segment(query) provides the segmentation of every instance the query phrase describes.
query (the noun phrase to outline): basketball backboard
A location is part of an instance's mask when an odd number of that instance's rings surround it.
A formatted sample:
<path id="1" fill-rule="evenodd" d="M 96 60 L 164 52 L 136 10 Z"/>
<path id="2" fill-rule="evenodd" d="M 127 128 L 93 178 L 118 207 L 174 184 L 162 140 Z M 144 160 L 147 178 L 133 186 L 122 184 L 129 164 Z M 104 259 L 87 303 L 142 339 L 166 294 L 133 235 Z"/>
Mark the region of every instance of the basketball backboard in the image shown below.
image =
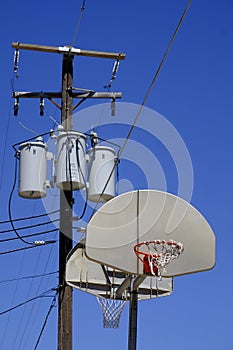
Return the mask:
<path id="1" fill-rule="evenodd" d="M 165 192 L 153 190 L 138 190 L 122 194 L 109 201 L 100 208 L 91 219 L 87 227 L 86 238 L 86 254 L 88 258 L 96 262 L 101 263 L 129 274 L 143 274 L 143 264 L 138 259 L 134 251 L 134 246 L 140 242 L 144 241 L 159 240 L 172 240 L 183 244 L 184 250 L 182 254 L 176 259 L 170 262 L 162 274 L 163 277 L 169 277 L 187 274 L 211 269 L 215 264 L 215 236 L 210 226 L 206 220 L 193 206 L 182 199 L 174 195 Z"/>
<path id="2" fill-rule="evenodd" d="M 72 249 L 67 258 L 66 271 L 66 281 L 68 285 L 80 290 L 94 295 L 98 297 L 102 297 L 107 299 L 128 300 L 130 299 L 130 282 L 129 275 L 121 271 L 118 271 L 108 267 L 103 266 L 87 259 L 84 249 L 84 241 L 81 241 Z M 173 290 L 173 279 L 171 278 L 161 280 L 156 277 L 152 277 L 148 276 L 139 283 L 138 292 L 138 299 L 141 300 L 149 299 L 163 296 L 167 296 L 171 294 Z"/>

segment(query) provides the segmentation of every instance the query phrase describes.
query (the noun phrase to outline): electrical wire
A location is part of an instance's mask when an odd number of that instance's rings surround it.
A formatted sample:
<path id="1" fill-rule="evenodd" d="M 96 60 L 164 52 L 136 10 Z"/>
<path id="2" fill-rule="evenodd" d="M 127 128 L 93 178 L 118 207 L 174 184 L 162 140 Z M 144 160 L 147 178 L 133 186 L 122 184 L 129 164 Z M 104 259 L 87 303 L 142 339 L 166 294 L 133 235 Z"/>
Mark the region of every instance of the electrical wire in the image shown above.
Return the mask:
<path id="1" fill-rule="evenodd" d="M 78 28 L 80 24 L 81 16 L 80 17 L 78 25 L 77 23 L 76 32 L 74 37 L 74 41 L 77 34 Z M 84 0 L 83 5 L 81 10 L 83 11 L 84 9 L 85 2 Z M 26 128 L 23 124 L 23 127 L 25 127 L 25 130 Z M 11 223 L 13 220 L 10 220 Z M 40 335 L 41 337 L 42 332 Z M 33 131 L 31 130 L 29 130 L 29 131 Z M 43 333 L 43 328 L 42 331 Z M 28 131 L 28 127 L 27 129 Z M 46 319 L 47 321 L 47 318 Z"/>
<path id="2" fill-rule="evenodd" d="M 30 276 L 26 276 L 10 279 L 0 281 L 0 284 L 5 283 L 18 281 L 30 279 L 39 278 L 48 276 L 53 275 L 58 273 L 58 271 L 53 271 L 55 272 L 44 273 L 46 274 L 41 274 Z"/>
<path id="3" fill-rule="evenodd" d="M 31 334 L 34 323 L 35 324 L 39 310 L 41 310 L 40 305 L 42 301 L 41 299 L 36 305 L 32 303 L 32 307 L 26 321 L 25 325 L 26 325 L 23 331 L 19 332 L 19 328 L 17 334 L 17 338 L 19 333 L 20 335 L 21 333 L 21 339 L 18 346 L 19 350 L 21 349 L 21 345 L 22 345 L 22 349 L 25 349 L 27 341 L 31 338 Z M 55 246 L 51 245 L 48 256 L 47 257 L 47 261 L 44 268 L 44 273 L 47 269 L 48 265 L 51 261 L 51 257 L 52 251 L 53 251 Z M 42 287 L 42 283 L 46 280 L 40 278 L 40 282 L 37 288 L 37 293 L 38 295 L 41 287 Z M 40 254 L 38 254 L 37 263 L 38 264 L 36 265 L 41 264 L 41 260 L 42 260 Z M 44 289 L 47 289 L 47 286 L 49 282 L 49 279 L 46 279 L 47 283 Z M 26 331 L 29 324 L 30 326 L 26 337 Z M 30 286 L 28 294 L 28 298 L 29 297 L 29 293 L 30 291 L 32 286 Z M 32 319 L 32 318 L 33 310 L 34 312 L 34 319 Z M 42 250 L 40 250 L 40 253 L 45 252 Z M 56 258 L 54 261 L 54 266 L 55 264 Z M 35 308 L 36 306 L 37 308 L 35 311 L 34 311 Z M 24 312 L 23 314 L 22 318 L 23 320 Z M 43 261 L 45 261 L 44 257 Z M 47 249 L 46 252 L 48 251 Z M 32 282 L 34 281 L 33 279 Z"/>
<path id="4" fill-rule="evenodd" d="M 163 56 L 158 67 L 150 84 L 148 89 L 147 90 L 138 112 L 136 115 L 132 125 L 124 142 L 119 152 L 119 160 L 130 138 L 138 120 L 141 114 L 146 102 L 153 87 L 164 64 L 166 58 L 174 41 L 177 34 L 181 26 L 189 8 L 191 3 L 191 0 L 189 0 L 187 3 L 182 15 L 176 28 L 171 38 Z M 91 214 L 90 219 L 91 219 L 95 212 L 102 196 L 106 189 L 113 173 L 117 165 L 117 162 L 115 162 L 110 174 L 106 182 L 101 194 L 100 193 L 99 198 Z"/>
<path id="5" fill-rule="evenodd" d="M 126 139 L 126 143 L 130 137 L 137 122 L 138 118 L 141 113 L 141 109 L 136 117 L 134 124 L 133 124 L 131 129 Z M 143 107 L 144 106 L 149 95 L 150 91 L 152 88 L 155 82 L 156 78 L 155 78 L 154 82 L 152 81 L 153 84 L 149 87 L 151 87 L 151 89 L 148 89 L 148 95 L 146 95 L 144 99 L 142 105 L 142 109 Z M 124 144 L 124 148 L 123 148 L 121 153 L 120 151 L 120 157 L 121 155 L 124 150 L 126 144 Z M 162 64 L 160 69 L 161 69 L 163 64 Z M 110 180 L 110 178 L 112 174 L 111 174 L 109 178 Z M 164 61 L 166 57 L 167 56 L 165 56 Z M 159 71 L 160 71 L 159 69 L 158 73 L 159 75 Z M 104 192 L 105 188 L 103 191 Z M 115 166 L 114 167 L 115 169 Z M 114 172 L 114 169 L 113 170 Z M 42 332 L 43 334 L 43 331 Z"/>
<path id="6" fill-rule="evenodd" d="M 16 346 L 16 342 L 19 336 L 21 337 L 17 345 L 18 350 L 25 349 L 27 341 L 32 337 L 30 335 L 37 318 L 38 313 L 40 312 L 42 300 L 40 300 L 37 304 L 33 303 L 26 317 L 26 307 L 24 306 L 21 316 L 18 329 L 15 335 L 15 338 L 13 348 L 17 347 Z M 40 250 L 37 256 L 36 265 L 34 271 L 35 275 L 38 267 L 42 268 L 41 267 L 41 261 L 45 262 L 45 266 L 43 270 L 44 274 L 47 270 L 48 264 L 51 260 L 51 254 L 55 246 L 51 245 L 49 249 L 44 250 Z M 46 280 L 41 278 L 36 290 L 36 294 L 40 294 L 42 287 L 42 283 Z M 30 298 L 30 294 L 33 287 L 34 279 L 32 279 L 30 285 L 27 289 L 27 299 Z M 48 253 L 47 260 L 46 262 L 44 257 L 42 257 L 42 253 Z M 51 276 L 50 279 L 46 279 L 47 283 L 43 290 L 47 289 L 49 281 L 50 283 Z M 35 316 L 33 321 L 32 319 L 33 311 Z M 27 336 L 26 334 L 27 331 Z"/>
<path id="7" fill-rule="evenodd" d="M 119 150 L 118 149 L 118 154 L 120 149 L 121 149 L 121 146 L 115 143 L 108 140 L 102 138 L 98 136 L 98 140 L 102 141 L 114 146 L 118 147 Z M 87 136 L 90 136 L 90 134 L 87 134 Z"/>
<path id="8" fill-rule="evenodd" d="M 46 324 L 48 320 L 48 318 L 52 310 L 56 305 L 56 301 L 58 290 L 57 291 L 50 305 L 48 312 L 46 316 L 43 324 L 39 335 L 35 345 L 34 350 L 36 350 L 39 344 L 40 340 L 45 328 Z"/>
<path id="9" fill-rule="evenodd" d="M 24 243 L 28 245 L 36 246 L 50 243 L 52 243 L 48 241 L 48 242 L 41 241 L 37 242 L 29 242 L 27 241 L 23 238 L 20 235 L 17 231 L 12 220 L 11 207 L 11 203 L 14 191 L 16 185 L 17 175 L 17 158 L 15 155 L 15 165 L 14 180 L 11 192 L 9 197 L 8 204 L 8 213 L 11 225 L 13 230 L 18 238 Z M 0 253 L 0 255 L 2 254 L 6 254 L 4 253 Z"/>
<path id="10" fill-rule="evenodd" d="M 82 3 L 82 5 L 80 9 L 80 12 L 76 27 L 73 37 L 73 38 L 72 42 L 71 47 L 73 47 L 75 43 L 77 35 L 80 25 L 83 13 L 85 9 L 86 1 L 84 0 Z"/>
<path id="11" fill-rule="evenodd" d="M 32 237 L 45 234 L 57 231 L 59 230 L 56 228 L 54 229 L 48 230 L 40 232 L 35 233 L 22 236 L 20 237 L 24 239 L 25 238 Z M 1 239 L 0 238 L 0 243 L 8 242 L 9 241 L 17 240 L 20 238 L 18 237 L 11 237 L 13 238 Z"/>
<path id="12" fill-rule="evenodd" d="M 66 169 L 68 169 L 68 175 L 66 172 L 66 178 L 69 179 L 70 189 L 71 192 L 73 192 L 73 183 L 72 178 L 71 165 L 71 161 L 70 157 L 72 150 L 73 146 L 74 147 L 73 143 L 70 149 L 69 141 L 70 141 L 68 136 L 68 132 L 67 134 L 66 147 L 66 153 L 67 157 L 66 158 L 66 163 L 68 160 L 68 168 L 66 164 Z"/>
<path id="13" fill-rule="evenodd" d="M 0 176 L 0 191 L 1 191 L 3 175 L 5 167 L 4 164 L 5 164 L 6 150 L 7 142 L 8 138 L 9 128 L 10 118 L 12 105 L 12 101 L 10 101 L 10 104 L 9 109 L 7 122 L 5 135 L 4 145 L 3 149 L 2 164 Z"/>
<path id="14" fill-rule="evenodd" d="M 85 178 L 85 177 L 81 168 L 79 156 L 79 145 L 80 145 L 84 154 L 85 154 L 85 151 L 81 142 L 80 142 L 78 138 L 76 141 L 76 156 L 78 165 L 78 169 L 80 173 L 84 183 L 85 189 L 85 193 L 86 199 L 85 197 L 85 202 L 83 210 L 81 214 L 78 218 L 78 220 L 81 220 L 85 214 L 86 211 L 88 198 L 87 197 L 88 190 L 87 185 Z"/>
<path id="15" fill-rule="evenodd" d="M 40 134 L 35 134 L 37 135 L 33 137 L 17 143 L 13 145 L 12 146 L 13 148 L 17 153 L 18 149 L 17 151 L 16 146 L 21 145 L 19 144 L 26 143 L 31 141 L 35 141 L 36 138 L 42 137 L 48 135 L 52 134 L 51 133 L 51 131 L 48 132 Z"/>
<path id="16" fill-rule="evenodd" d="M 13 230 L 17 236 L 23 243 L 27 244 L 32 245 L 34 246 L 35 244 L 31 242 L 28 242 L 22 238 L 21 237 L 18 233 L 16 229 L 12 220 L 11 209 L 11 204 L 12 198 L 16 184 L 17 174 L 17 158 L 15 155 L 15 165 L 14 180 L 12 190 L 11 190 L 9 199 L 8 204 L 8 213 L 11 225 Z M 1 252 L 0 254 L 2 254 Z"/>
<path id="17" fill-rule="evenodd" d="M 182 24 L 191 3 L 191 0 L 189 0 L 187 3 L 179 22 L 171 38 L 163 56 L 158 68 L 147 91 L 142 102 L 139 110 L 136 116 L 128 134 L 119 154 L 121 156 L 132 133 L 139 118 L 147 100 L 152 89 L 164 64 L 166 58 L 174 41 L 177 34 Z"/>
<path id="18" fill-rule="evenodd" d="M 6 320 L 5 327 L 1 341 L 0 346 L 1 349 L 4 349 L 4 344 L 5 340 L 7 337 L 7 333 L 9 325 L 11 321 L 11 317 L 12 315 L 13 314 L 9 313 Z M 18 295 L 17 290 L 18 292 L 19 282 L 18 280 L 12 289 L 13 293 L 13 295 L 12 300 L 10 306 L 11 308 L 16 302 L 16 296 Z M 25 252 L 19 257 L 18 262 L 19 269 L 18 272 L 18 276 L 21 276 L 21 274 L 25 257 Z"/>
<path id="19" fill-rule="evenodd" d="M 6 149 L 8 136 L 9 130 L 9 126 L 11 114 L 12 106 L 12 98 L 10 98 L 9 108 L 7 122 L 5 136 L 3 151 L 2 164 L 0 176 L 0 191 L 1 191 L 3 175 L 5 167 L 4 165 L 5 163 Z M 14 87 L 15 79 L 18 78 L 17 72 L 18 70 L 18 65 L 19 53 L 18 49 L 15 53 L 14 58 L 14 73 L 12 78 L 11 79 L 11 84 L 12 92 L 14 92 Z"/>
<path id="20" fill-rule="evenodd" d="M 27 127 L 19 120 L 18 121 L 18 117 L 16 120 L 19 125 L 24 129 L 27 131 L 28 131 L 34 134 L 35 135 L 37 135 L 37 132 Z"/>
<path id="21" fill-rule="evenodd" d="M 32 298 L 26 301 L 16 305 L 15 306 L 5 310 L 1 312 L 0 311 L 0 316 L 1 316 L 18 308 L 30 302 L 43 297 L 47 294 L 52 291 L 56 291 L 57 290 L 57 286 L 56 288 L 51 288 L 48 290 L 39 295 Z"/>
<path id="22" fill-rule="evenodd" d="M 34 224 L 26 226 L 21 227 L 17 227 L 17 231 L 22 230 L 24 230 L 34 228 L 40 226 L 51 224 L 52 224 L 59 221 L 59 219 L 54 219 L 56 220 L 44 222 L 42 223 Z M 9 230 L 4 230 L 0 231 L 0 234 L 12 232 L 14 232 L 14 229 L 7 229 Z"/>
<path id="23" fill-rule="evenodd" d="M 45 245 L 43 244 L 34 244 L 28 247 L 25 247 L 16 249 L 3 252 L 0 252 L 0 255 L 4 255 L 12 253 L 26 250 L 39 247 L 45 246 L 56 243 L 58 241 L 52 240 L 54 241 L 47 241 Z"/>
<path id="24" fill-rule="evenodd" d="M 0 224 L 4 224 L 9 223 L 12 221 L 14 222 L 18 221 L 22 221 L 32 219 L 38 218 L 51 215 L 56 213 L 60 212 L 59 208 L 58 210 L 55 210 L 47 213 L 36 215 L 34 215 L 26 217 L 18 218 L 10 220 L 8 220 L 0 221 Z M 52 220 L 51 222 L 53 222 Z"/>

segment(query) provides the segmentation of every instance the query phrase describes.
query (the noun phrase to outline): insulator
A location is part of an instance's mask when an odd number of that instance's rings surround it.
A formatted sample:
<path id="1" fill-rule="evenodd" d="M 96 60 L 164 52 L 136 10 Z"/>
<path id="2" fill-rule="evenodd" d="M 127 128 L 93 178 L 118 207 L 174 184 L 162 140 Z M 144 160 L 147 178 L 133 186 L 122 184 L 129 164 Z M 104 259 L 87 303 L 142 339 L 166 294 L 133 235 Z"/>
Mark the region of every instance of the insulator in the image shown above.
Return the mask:
<path id="1" fill-rule="evenodd" d="M 111 115 L 114 116 L 115 116 L 116 111 L 115 100 L 116 99 L 112 99 L 111 104 Z"/>
<path id="2" fill-rule="evenodd" d="M 42 98 L 40 98 L 40 116 L 44 116 L 44 99 Z"/>
<path id="3" fill-rule="evenodd" d="M 15 98 L 14 107 L 14 116 L 17 116 L 18 115 L 19 105 L 19 98 L 17 98 L 19 97 Z"/>
<path id="4" fill-rule="evenodd" d="M 19 55 L 19 51 L 17 48 L 14 53 L 14 73 L 16 74 L 18 71 Z"/>
<path id="5" fill-rule="evenodd" d="M 119 66 L 120 63 L 118 59 L 117 61 L 115 61 L 112 72 L 112 80 L 116 78 L 116 76 Z"/>
<path id="6" fill-rule="evenodd" d="M 98 144 L 98 136 L 96 132 L 92 131 L 90 134 L 91 146 L 94 147 Z"/>
<path id="7" fill-rule="evenodd" d="M 44 242 L 43 240 L 39 241 L 38 240 L 33 243 L 36 245 L 44 245 L 45 244 L 45 240 Z"/>

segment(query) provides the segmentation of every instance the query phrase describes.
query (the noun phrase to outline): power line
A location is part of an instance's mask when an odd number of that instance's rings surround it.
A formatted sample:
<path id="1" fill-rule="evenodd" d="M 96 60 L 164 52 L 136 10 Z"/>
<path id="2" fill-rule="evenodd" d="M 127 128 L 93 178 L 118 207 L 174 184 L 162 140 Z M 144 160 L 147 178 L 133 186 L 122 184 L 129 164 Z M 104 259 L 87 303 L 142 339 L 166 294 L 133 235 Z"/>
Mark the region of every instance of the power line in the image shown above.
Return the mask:
<path id="1" fill-rule="evenodd" d="M 18 348 L 21 349 L 21 344 L 24 344 L 22 346 L 23 350 L 26 346 L 27 341 L 31 338 L 31 334 L 34 323 L 35 324 L 37 317 L 37 315 L 40 309 L 40 305 L 42 301 L 42 300 L 43 299 L 39 300 L 37 304 L 32 304 L 31 309 L 27 318 L 25 325 L 24 330 L 20 331 L 18 327 L 17 337 L 20 332 L 21 338 L 21 339 L 19 343 Z M 54 246 L 50 246 L 50 248 L 46 263 L 45 263 L 44 272 L 44 274 L 47 269 L 48 265 L 48 263 L 52 260 L 50 259 L 52 251 L 54 248 Z M 42 286 L 42 282 L 47 281 L 46 284 L 46 288 L 43 289 L 47 289 L 47 284 L 49 283 L 49 279 L 40 279 L 40 281 L 37 288 L 37 294 L 39 294 L 40 289 Z M 41 266 L 41 257 L 39 253 L 37 259 L 37 264 L 39 263 Z M 32 287 L 32 283 L 30 287 L 28 290 L 28 297 L 29 299 L 29 294 Z M 22 319 L 23 319 L 25 312 L 25 308 L 23 312 Z M 34 312 L 34 318 L 32 321 L 33 310 Z M 36 308 L 38 309 L 34 311 L 35 307 Z M 40 250 L 40 253 L 44 251 Z M 45 262 L 45 258 L 44 260 L 43 258 L 43 262 Z M 27 329 L 28 331 L 26 336 L 26 333 Z M 46 252 L 48 251 L 47 249 Z M 32 282 L 34 281 L 33 279 Z M 30 325 L 29 327 L 27 326 Z"/>
<path id="2" fill-rule="evenodd" d="M 17 281 L 31 279 L 43 277 L 49 276 L 55 274 L 59 273 L 57 272 L 59 271 L 55 271 L 53 272 L 42 274 L 41 274 L 30 276 L 25 276 L 11 279 L 5 280 L 0 281 L 0 284 L 5 283 Z"/>
<path id="3" fill-rule="evenodd" d="M 85 7 L 86 1 L 84 0 L 82 3 L 82 5 L 80 9 L 80 12 L 76 27 L 73 37 L 72 43 L 71 46 L 72 47 L 74 46 L 77 35 L 80 25 L 83 13 L 85 9 Z"/>
<path id="4" fill-rule="evenodd" d="M 28 307 L 29 313 L 28 311 L 26 315 L 26 306 L 24 306 L 21 315 L 21 319 L 16 333 L 15 334 L 15 338 L 13 348 L 17 347 L 18 350 L 26 348 L 26 342 L 31 338 L 30 333 L 32 329 L 35 324 L 40 308 L 41 310 L 40 304 L 41 306 L 42 299 L 35 303 L 31 304 Z M 35 275 L 39 265 L 41 267 L 42 262 L 46 264 L 43 270 L 44 274 L 47 270 L 48 262 L 50 262 L 51 253 L 54 249 L 54 245 L 51 245 L 49 249 L 44 250 L 40 250 L 37 255 L 36 264 L 34 271 Z M 39 294 L 41 291 L 42 285 L 43 282 L 47 281 L 45 286 L 42 290 L 46 290 L 49 286 L 48 283 L 50 282 L 52 276 L 48 279 L 40 278 L 35 294 Z M 27 289 L 27 299 L 31 297 L 30 293 L 31 293 L 34 281 L 36 280 L 32 279 L 31 278 L 31 282 Z M 42 253 L 48 253 L 47 263 L 44 256 L 42 259 Z M 34 310 L 35 315 L 34 320 L 31 320 L 32 315 Z M 18 338 L 20 336 L 17 346 L 16 347 L 16 342 Z M 37 308 L 37 310 L 34 309 Z"/>
<path id="5" fill-rule="evenodd" d="M 15 155 L 15 163 L 14 180 L 13 185 L 10 194 L 8 202 L 8 213 L 11 225 L 13 230 L 17 236 L 23 243 L 28 244 L 34 246 L 34 243 L 30 242 L 28 242 L 22 238 L 21 237 L 18 233 L 16 229 L 12 220 L 11 209 L 11 202 L 14 191 L 16 185 L 17 171 L 17 158 Z M 0 254 L 4 254 L 2 253 L 0 253 Z"/>
<path id="6" fill-rule="evenodd" d="M 57 286 L 56 288 L 52 288 L 46 291 L 41 294 L 26 301 L 16 305 L 15 306 L 5 310 L 1 312 L 0 311 L 0 316 L 1 316 L 18 308 L 28 303 L 37 299 L 41 298 L 47 294 L 52 291 L 56 291 L 57 290 Z"/>
<path id="7" fill-rule="evenodd" d="M 0 348 L 3 349 L 4 349 L 4 345 L 5 339 L 7 336 L 8 329 L 11 319 L 12 314 L 10 312 L 7 316 L 6 322 L 4 330 L 2 340 L 1 338 Z M 18 280 L 14 286 L 13 291 L 13 297 L 10 299 L 12 300 L 10 306 L 13 306 L 15 303 L 17 292 L 19 284 L 19 282 Z M 22 271 L 25 256 L 25 252 L 19 257 L 21 258 L 17 260 L 21 260 L 19 266 L 18 276 L 20 276 Z M 13 347 L 14 349 L 14 346 Z"/>
<path id="8" fill-rule="evenodd" d="M 125 148 L 129 139 L 130 138 L 138 120 L 141 114 L 146 102 L 153 87 L 164 64 L 166 58 L 174 41 L 177 34 L 181 26 L 189 8 L 191 3 L 191 0 L 189 0 L 187 3 L 182 15 L 176 28 L 171 38 L 163 56 L 157 69 L 151 83 L 148 88 L 142 102 L 139 110 L 136 116 L 125 140 L 120 150 L 119 151 L 119 155 L 116 162 L 115 162 L 110 174 L 108 178 L 96 204 L 91 214 L 90 219 L 93 216 L 96 210 L 101 198 L 107 187 L 113 173 Z"/>
<path id="9" fill-rule="evenodd" d="M 177 34 L 186 15 L 188 10 L 191 3 L 191 0 L 189 0 L 186 6 L 178 24 L 170 40 L 166 50 L 164 54 L 157 70 L 147 91 L 143 100 L 140 108 L 131 127 L 129 132 L 123 145 L 119 153 L 119 157 L 122 154 L 131 135 L 140 116 L 145 104 L 154 85 L 162 68 L 166 58 L 174 41 Z"/>
<path id="10" fill-rule="evenodd" d="M 55 241 L 47 241 L 46 244 L 34 244 L 28 247 L 20 248 L 4 252 L 0 252 L 0 255 L 5 255 L 11 253 L 17 252 L 30 249 L 38 247 L 42 247 L 43 245 L 43 247 L 48 245 L 56 243 L 58 241 L 53 240 Z"/>
<path id="11" fill-rule="evenodd" d="M 55 296 L 54 296 L 48 311 L 47 316 L 46 314 L 45 320 L 43 324 L 39 335 L 35 346 L 34 349 L 35 350 L 36 350 L 38 346 L 42 335 L 44 330 L 49 316 L 52 310 L 55 306 L 57 294 L 56 292 Z"/>
<path id="12" fill-rule="evenodd" d="M 1 191 L 3 175 L 5 167 L 4 165 L 5 163 L 6 150 L 8 135 L 9 131 L 9 127 L 11 111 L 12 105 L 12 101 L 10 100 L 9 110 L 8 115 L 7 123 L 5 135 L 4 145 L 3 152 L 2 163 L 2 167 L 0 175 L 0 191 Z"/>
<path id="13" fill-rule="evenodd" d="M 4 162 L 5 164 L 6 149 L 8 136 L 9 130 L 9 126 L 11 113 L 12 105 L 12 99 L 10 98 L 9 108 L 8 115 L 7 124 L 6 128 L 4 145 L 3 152 L 2 163 L 2 168 L 0 176 L 0 192 L 1 190 L 2 182 L 4 170 L 5 169 Z M 19 51 L 16 51 L 14 57 L 14 73 L 12 78 L 10 82 L 11 82 L 12 92 L 14 91 L 14 83 L 16 78 L 18 78 L 18 73 L 17 75 L 18 67 Z"/>
<path id="14" fill-rule="evenodd" d="M 12 220 L 11 208 L 11 204 L 12 198 L 16 184 L 17 174 L 17 158 L 15 155 L 15 167 L 14 176 L 14 180 L 11 192 L 9 197 L 8 204 L 8 213 L 11 225 L 13 230 L 18 238 L 24 243 L 28 245 L 30 245 L 34 247 L 39 245 L 43 245 L 49 243 L 55 243 L 53 242 L 38 241 L 36 242 L 29 242 L 22 238 L 17 231 Z M 5 253 L 0 253 L 0 255 L 9 253 L 7 252 L 3 252 Z M 9 251 L 12 252 L 14 251 Z"/>
<path id="15" fill-rule="evenodd" d="M 45 231 L 39 232 L 32 234 L 30 234 L 22 236 L 20 237 L 24 239 L 25 238 L 32 237 L 45 234 L 57 231 L 59 230 L 56 228 L 54 229 L 53 229 Z M 16 240 L 20 239 L 17 237 L 11 237 L 13 238 L 1 239 L 0 238 L 0 243 Z"/>
<path id="16" fill-rule="evenodd" d="M 52 224 L 59 221 L 59 219 L 56 219 L 52 221 L 49 221 L 41 223 L 34 224 L 26 226 L 21 227 L 17 227 L 17 231 L 22 230 L 24 230 L 34 228 L 40 226 L 51 224 Z M 5 233 L 13 232 L 16 230 L 12 229 L 7 229 L 9 230 L 4 230 L 0 231 L 0 234 Z"/>
<path id="17" fill-rule="evenodd" d="M 51 215 L 59 212 L 59 210 L 55 210 L 50 212 L 37 215 L 34 215 L 26 217 L 18 218 L 10 220 L 8 220 L 0 221 L 0 224 L 4 224 L 9 223 L 12 221 L 12 222 L 21 221 L 33 219 L 42 217 Z"/>

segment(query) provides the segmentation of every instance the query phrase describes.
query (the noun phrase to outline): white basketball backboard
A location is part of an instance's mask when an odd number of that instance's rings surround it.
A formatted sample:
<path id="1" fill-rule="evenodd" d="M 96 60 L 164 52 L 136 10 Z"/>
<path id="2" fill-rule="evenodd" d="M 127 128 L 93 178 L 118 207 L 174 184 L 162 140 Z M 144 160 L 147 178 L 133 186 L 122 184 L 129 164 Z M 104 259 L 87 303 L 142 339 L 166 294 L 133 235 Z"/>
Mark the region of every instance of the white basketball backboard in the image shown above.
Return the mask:
<path id="1" fill-rule="evenodd" d="M 66 281 L 68 285 L 80 290 L 94 295 L 98 297 L 103 297 L 107 299 L 130 300 L 130 284 L 129 275 L 121 271 L 118 271 L 108 267 L 103 266 L 87 259 L 84 250 L 84 242 L 83 242 L 77 244 L 71 251 L 68 256 L 66 267 Z M 149 299 L 163 296 L 167 296 L 171 294 L 173 290 L 173 279 L 171 278 L 161 280 L 156 277 L 152 277 L 148 276 L 138 284 L 138 299 L 141 300 Z"/>
<path id="2" fill-rule="evenodd" d="M 162 276 L 169 277 L 197 272 L 211 269 L 215 264 L 215 236 L 210 226 L 204 217 L 191 205 L 182 199 L 174 195 L 164 192 L 153 190 L 139 190 L 126 193 L 114 198 L 102 206 L 92 218 L 87 226 L 86 241 L 86 254 L 88 258 L 94 261 L 131 274 L 143 274 L 143 264 L 139 261 L 134 252 L 134 246 L 138 243 L 144 241 L 157 240 L 172 240 L 183 243 L 184 248 L 183 253 L 176 259 L 170 262 Z"/>

